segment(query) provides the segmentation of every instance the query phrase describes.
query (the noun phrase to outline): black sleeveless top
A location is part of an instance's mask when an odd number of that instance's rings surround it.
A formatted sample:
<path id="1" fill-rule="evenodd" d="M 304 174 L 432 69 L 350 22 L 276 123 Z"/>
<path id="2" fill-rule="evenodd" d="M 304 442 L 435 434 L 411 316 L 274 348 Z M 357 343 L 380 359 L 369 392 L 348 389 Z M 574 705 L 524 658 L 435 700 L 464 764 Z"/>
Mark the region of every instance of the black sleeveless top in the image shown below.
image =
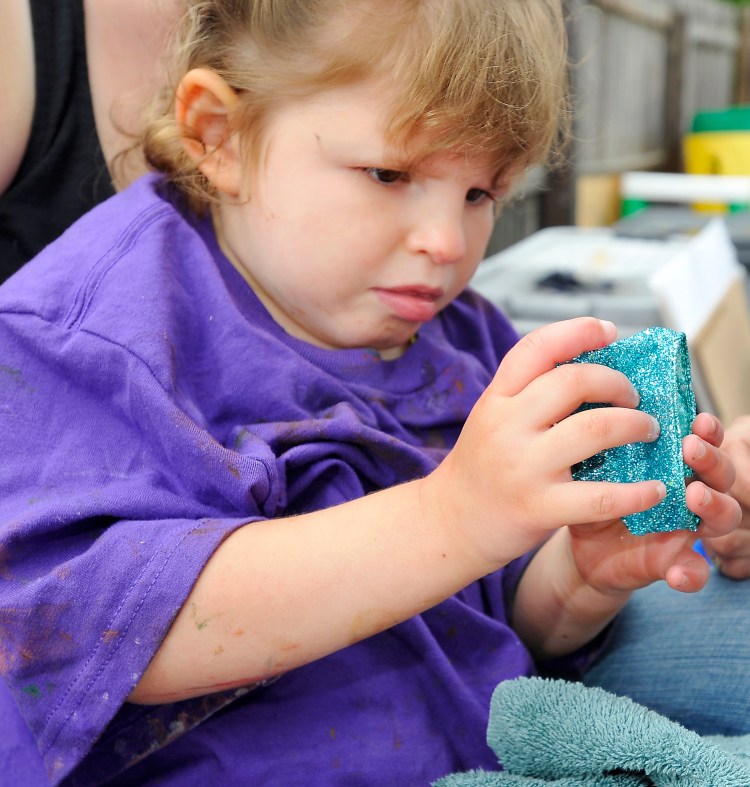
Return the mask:
<path id="1" fill-rule="evenodd" d="M 0 282 L 7 278 L 91 207 L 114 193 L 96 132 L 89 85 L 85 43 L 83 0 L 30 0 L 34 38 L 36 73 L 36 97 L 31 132 L 26 152 L 15 178 L 5 193 L 0 196 Z"/>

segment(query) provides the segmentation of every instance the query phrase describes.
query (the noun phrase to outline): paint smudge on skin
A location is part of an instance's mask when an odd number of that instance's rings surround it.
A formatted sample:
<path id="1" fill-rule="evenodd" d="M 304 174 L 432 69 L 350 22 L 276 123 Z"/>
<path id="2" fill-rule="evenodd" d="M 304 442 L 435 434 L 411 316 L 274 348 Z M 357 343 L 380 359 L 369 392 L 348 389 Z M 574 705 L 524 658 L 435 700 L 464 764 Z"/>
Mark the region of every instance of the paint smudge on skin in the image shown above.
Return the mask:
<path id="1" fill-rule="evenodd" d="M 203 617 L 199 615 L 198 610 L 196 604 L 192 603 L 191 606 L 191 616 L 195 622 L 196 628 L 200 631 L 204 630 L 208 625 L 212 617 Z"/>
<path id="2" fill-rule="evenodd" d="M 36 685 L 32 684 L 23 688 L 23 693 L 30 697 L 35 698 L 40 698 L 42 695 L 42 690 Z"/>

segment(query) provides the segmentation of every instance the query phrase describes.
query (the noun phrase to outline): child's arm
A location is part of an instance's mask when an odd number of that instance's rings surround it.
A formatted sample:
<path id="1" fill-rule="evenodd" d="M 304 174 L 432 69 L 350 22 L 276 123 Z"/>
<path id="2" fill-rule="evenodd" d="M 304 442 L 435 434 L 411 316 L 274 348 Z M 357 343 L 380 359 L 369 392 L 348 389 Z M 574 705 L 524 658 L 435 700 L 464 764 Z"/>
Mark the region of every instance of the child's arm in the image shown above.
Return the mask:
<path id="1" fill-rule="evenodd" d="M 247 684 L 291 670 L 386 629 L 434 605 L 494 568 L 467 555 L 457 534 L 436 526 L 424 516 L 421 482 L 411 482 L 315 513 L 249 524 L 229 536 L 207 564 L 146 673 L 131 696 L 131 701 L 147 703 L 167 702 Z"/>
<path id="2" fill-rule="evenodd" d="M 731 488 L 735 470 L 721 447 L 724 432 L 718 419 L 704 413 L 695 418 L 692 435 L 683 440 L 683 457 L 701 479 L 690 484 L 686 496 L 689 508 L 701 517 L 700 533 L 681 531 L 645 536 L 632 536 L 621 521 L 570 527 L 557 532 L 539 551 L 522 578 L 517 592 L 513 618 L 516 630 L 538 658 L 548 658 L 566 654 L 589 641 L 600 632 L 625 604 L 634 590 L 663 579 L 675 590 L 692 592 L 702 589 L 709 577 L 709 568 L 704 558 L 693 550 L 694 540 L 713 536 L 732 538 L 739 518 L 737 507 L 726 495 L 715 492 Z"/>
<path id="3" fill-rule="evenodd" d="M 507 355 L 497 375 L 473 411 L 457 443 L 444 462 L 430 476 L 316 513 L 250 524 L 228 538 L 209 561 L 161 647 L 130 699 L 137 702 L 166 702 L 260 680 L 293 669 L 381 631 L 436 604 L 463 587 L 525 553 L 561 526 L 581 521 L 602 522 L 651 507 L 662 498 L 661 484 L 651 481 L 625 485 L 572 483 L 569 466 L 609 446 L 654 438 L 658 432 L 651 417 L 635 409 L 638 399 L 625 375 L 602 366 L 557 364 L 614 339 L 614 326 L 588 318 L 546 327 L 520 341 Z M 615 406 L 586 411 L 567 418 L 584 401 L 607 401 Z"/>

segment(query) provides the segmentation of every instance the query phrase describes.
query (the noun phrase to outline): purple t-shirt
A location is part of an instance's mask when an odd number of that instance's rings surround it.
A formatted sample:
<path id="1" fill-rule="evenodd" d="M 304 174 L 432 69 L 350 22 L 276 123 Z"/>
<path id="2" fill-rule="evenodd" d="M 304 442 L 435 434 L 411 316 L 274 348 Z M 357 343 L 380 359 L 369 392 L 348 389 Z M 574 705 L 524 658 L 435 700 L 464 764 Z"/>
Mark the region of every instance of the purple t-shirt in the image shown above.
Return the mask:
<path id="1" fill-rule="evenodd" d="M 517 561 L 412 620 L 261 686 L 153 708 L 125 704 L 206 562 L 221 541 L 239 526 L 271 517 L 320 509 L 430 472 L 452 446 L 464 420 L 517 336 L 503 316 L 470 291 L 421 329 L 417 342 L 398 360 L 383 362 L 373 351 L 319 349 L 284 334 L 218 249 L 209 222 L 189 220 L 166 196 L 158 178 L 150 176 L 93 210 L 0 289 L 0 669 L 6 683 L 0 691 L 0 768 L 26 786 L 41 783 L 45 770 L 54 783 L 97 784 L 122 773 L 122 784 L 198 785 L 213 784 L 425 784 L 443 774 L 496 764 L 484 741 L 491 691 L 500 680 L 535 673 L 531 658 L 507 623 L 506 608 L 526 561 Z"/>

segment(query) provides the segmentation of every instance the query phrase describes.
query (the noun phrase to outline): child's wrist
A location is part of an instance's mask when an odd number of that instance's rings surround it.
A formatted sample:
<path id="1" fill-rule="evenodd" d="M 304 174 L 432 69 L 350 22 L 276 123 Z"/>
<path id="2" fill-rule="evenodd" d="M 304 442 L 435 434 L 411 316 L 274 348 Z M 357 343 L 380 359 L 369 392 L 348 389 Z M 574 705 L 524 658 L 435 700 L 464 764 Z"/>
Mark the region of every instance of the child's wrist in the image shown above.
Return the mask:
<path id="1" fill-rule="evenodd" d="M 441 544 L 442 553 L 454 565 L 462 567 L 473 579 L 477 579 L 495 569 L 483 559 L 460 528 L 460 514 L 454 510 L 450 494 L 442 494 L 445 490 L 443 484 L 431 475 L 415 482 L 417 489 L 421 522 L 431 541 Z"/>
<path id="2" fill-rule="evenodd" d="M 462 492 L 453 489 L 448 473 L 443 473 L 439 469 L 418 481 L 421 511 L 425 525 L 461 563 L 475 580 L 491 573 L 534 548 L 539 541 L 529 537 L 522 544 L 511 528 L 506 527 L 502 521 L 481 523 L 480 519 L 491 519 L 484 510 L 471 512 L 471 503 Z"/>
<path id="3" fill-rule="evenodd" d="M 600 618 L 610 620 L 627 604 L 633 594 L 632 590 L 624 590 L 618 587 L 611 587 L 607 588 L 590 584 L 581 573 L 571 553 L 570 558 L 569 586 L 567 593 L 567 606 L 570 613 L 582 620 L 587 618 L 594 621 Z"/>

